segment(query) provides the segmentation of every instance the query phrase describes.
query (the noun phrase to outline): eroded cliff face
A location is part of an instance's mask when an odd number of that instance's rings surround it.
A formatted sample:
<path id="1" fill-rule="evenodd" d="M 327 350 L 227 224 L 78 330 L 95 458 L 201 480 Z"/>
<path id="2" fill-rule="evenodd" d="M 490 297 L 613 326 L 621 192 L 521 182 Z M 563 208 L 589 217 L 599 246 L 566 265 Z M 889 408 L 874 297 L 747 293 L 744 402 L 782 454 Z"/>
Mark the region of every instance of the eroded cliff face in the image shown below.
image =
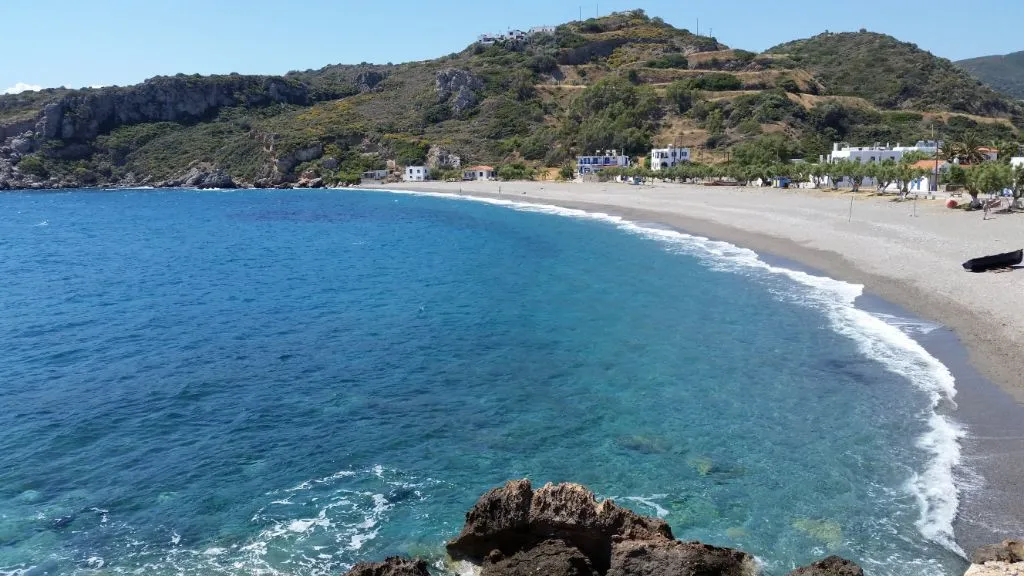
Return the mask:
<path id="1" fill-rule="evenodd" d="M 90 157 L 95 151 L 96 138 L 122 126 L 163 122 L 188 124 L 209 120 L 223 108 L 234 107 L 257 108 L 278 104 L 307 105 L 312 103 L 311 88 L 301 81 L 284 77 L 232 75 L 203 77 L 178 75 L 173 77 L 156 77 L 134 86 L 83 90 L 57 95 L 52 100 L 42 103 L 35 117 L 0 122 L 0 190 L 19 189 L 62 188 L 101 185 L 137 185 L 141 183 L 166 186 L 229 187 L 239 185 L 216 166 L 188 166 L 175 176 L 155 183 L 145 174 L 140 182 L 133 178 L 121 178 L 115 181 L 99 181 L 97 176 L 78 178 L 68 172 L 58 178 L 46 173 L 39 163 L 47 158 L 72 161 Z M 276 184 L 295 179 L 290 172 L 294 166 L 322 154 L 322 146 L 301 149 L 281 156 L 275 152 L 272 143 L 268 148 L 266 176 L 269 183 Z M 366 82 L 377 85 L 384 77 L 366 78 Z"/>
<path id="2" fill-rule="evenodd" d="M 183 76 L 152 78 L 138 85 L 124 88 L 108 88 L 72 94 L 45 105 L 35 126 L 35 133 L 42 139 L 61 139 L 65 141 L 88 141 L 121 125 L 160 122 L 188 123 L 208 118 L 224 107 L 235 106 L 259 107 L 277 103 L 305 105 L 309 103 L 309 89 L 305 84 L 281 78 L 233 75 L 209 77 L 201 79 Z"/>

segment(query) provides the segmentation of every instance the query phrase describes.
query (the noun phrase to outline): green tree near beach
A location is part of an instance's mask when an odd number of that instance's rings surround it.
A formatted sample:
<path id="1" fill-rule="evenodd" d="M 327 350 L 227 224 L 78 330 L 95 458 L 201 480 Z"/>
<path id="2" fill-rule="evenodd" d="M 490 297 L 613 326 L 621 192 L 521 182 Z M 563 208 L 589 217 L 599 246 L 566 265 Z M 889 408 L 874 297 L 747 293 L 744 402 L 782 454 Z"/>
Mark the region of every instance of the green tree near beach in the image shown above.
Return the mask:
<path id="1" fill-rule="evenodd" d="M 987 162 L 966 170 L 966 188 L 972 199 L 971 205 L 976 207 L 979 202 L 978 196 L 983 193 L 997 194 L 1014 184 L 1014 176 L 1012 168 L 1008 165 L 997 162 Z"/>

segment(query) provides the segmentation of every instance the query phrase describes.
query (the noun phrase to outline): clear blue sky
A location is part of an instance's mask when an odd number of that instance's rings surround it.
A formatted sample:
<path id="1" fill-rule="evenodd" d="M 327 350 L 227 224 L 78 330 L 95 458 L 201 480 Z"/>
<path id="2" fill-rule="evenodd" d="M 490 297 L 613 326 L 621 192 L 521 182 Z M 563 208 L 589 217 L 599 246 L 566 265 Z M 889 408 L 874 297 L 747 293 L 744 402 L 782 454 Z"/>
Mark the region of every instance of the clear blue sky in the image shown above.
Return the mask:
<path id="1" fill-rule="evenodd" d="M 577 0 L 451 0 L 433 3 L 409 0 L 0 0 L 0 17 L 6 54 L 0 65 L 0 92 L 19 83 L 47 87 L 131 84 L 161 73 L 283 73 L 290 70 L 316 68 L 332 63 L 393 62 L 428 59 L 463 49 L 481 33 L 577 20 L 582 5 L 584 17 L 638 7 L 677 26 L 694 30 L 699 17 L 702 33 L 711 29 L 720 42 L 757 52 L 784 41 L 830 31 L 866 29 L 895 35 L 944 57 L 955 59 L 1024 50 L 1024 39 L 1018 35 L 1024 19 L 1024 0 L 996 0 L 977 10 L 961 1 L 849 3 L 819 0 L 690 0 L 581 2 Z"/>

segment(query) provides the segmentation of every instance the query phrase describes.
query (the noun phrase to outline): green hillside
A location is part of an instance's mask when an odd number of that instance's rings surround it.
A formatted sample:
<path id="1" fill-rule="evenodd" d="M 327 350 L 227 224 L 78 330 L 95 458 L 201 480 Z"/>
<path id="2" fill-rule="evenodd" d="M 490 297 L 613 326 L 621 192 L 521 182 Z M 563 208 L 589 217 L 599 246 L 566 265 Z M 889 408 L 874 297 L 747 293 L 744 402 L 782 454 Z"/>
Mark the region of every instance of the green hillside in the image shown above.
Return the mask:
<path id="1" fill-rule="evenodd" d="M 578 153 L 615 148 L 635 156 L 645 155 L 652 145 L 674 143 L 698 148 L 697 156 L 705 162 L 745 156 L 753 143 L 767 144 L 779 157 L 816 157 L 829 151 L 832 141 L 909 143 L 937 132 L 951 139 L 969 132 L 990 142 L 1015 139 L 1022 112 L 1020 104 L 979 84 L 949 62 L 893 38 L 869 33 L 823 35 L 782 45 L 760 54 L 730 48 L 635 10 L 560 26 L 555 31 L 492 45 L 477 44 L 439 59 L 395 65 L 337 65 L 282 76 L 183 76 L 155 78 L 133 87 L 72 91 L 61 90 L 0 98 L 0 172 L 0 187 L 90 184 L 203 184 L 194 175 L 220 169 L 241 184 L 279 185 L 320 176 L 326 182 L 351 181 L 363 170 L 425 162 L 450 153 L 460 155 L 464 164 L 481 163 L 516 166 L 516 175 L 534 168 L 565 166 Z"/>
<path id="2" fill-rule="evenodd" d="M 1017 99 L 1024 99 L 1024 51 L 1009 54 L 980 57 L 956 62 L 956 65 L 964 69 L 975 78 L 1001 92 Z"/>
<path id="3" fill-rule="evenodd" d="M 777 46 L 767 51 L 790 66 L 803 69 L 814 75 L 830 94 L 862 97 L 884 109 L 901 109 L 954 111 L 986 116 L 1010 115 L 1017 112 L 1016 108 L 1006 97 L 983 85 L 948 60 L 936 57 L 913 44 L 902 42 L 890 36 L 867 32 L 854 33 L 827 33 Z"/>

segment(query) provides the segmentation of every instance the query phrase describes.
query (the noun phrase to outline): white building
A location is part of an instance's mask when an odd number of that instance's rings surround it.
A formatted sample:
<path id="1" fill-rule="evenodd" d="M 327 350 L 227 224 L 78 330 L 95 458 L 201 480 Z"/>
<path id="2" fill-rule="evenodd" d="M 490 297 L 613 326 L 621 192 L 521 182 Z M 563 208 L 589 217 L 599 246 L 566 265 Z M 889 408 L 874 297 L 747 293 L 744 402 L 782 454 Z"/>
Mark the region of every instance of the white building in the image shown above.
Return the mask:
<path id="1" fill-rule="evenodd" d="M 481 181 L 489 181 L 497 178 L 495 168 L 489 166 L 482 165 L 471 167 L 463 171 L 463 180 L 468 181 L 478 180 Z"/>
<path id="2" fill-rule="evenodd" d="M 834 163 L 845 161 L 858 161 L 864 164 L 883 162 L 889 160 L 899 162 L 906 153 L 917 152 L 932 155 L 937 153 L 941 142 L 929 141 L 920 141 L 912 146 L 902 146 L 898 144 L 894 147 L 887 145 L 882 147 L 879 143 L 869 147 L 852 147 L 848 146 L 842 147 L 841 143 L 834 143 L 832 152 L 828 157 L 828 163 Z"/>
<path id="3" fill-rule="evenodd" d="M 361 176 L 362 180 L 386 180 L 389 174 L 389 171 L 385 169 L 386 170 L 372 170 L 363 172 Z"/>
<path id="4" fill-rule="evenodd" d="M 893 150 L 905 153 L 914 152 L 921 152 L 929 155 L 933 155 L 937 153 L 942 144 L 942 141 L 922 140 L 911 146 L 901 146 L 898 144 Z"/>
<path id="5" fill-rule="evenodd" d="M 1015 169 L 1019 169 L 1024 166 L 1024 157 L 1012 157 L 1010 161 L 1010 165 Z"/>
<path id="6" fill-rule="evenodd" d="M 530 36 L 538 34 L 553 34 L 556 30 L 556 26 L 537 26 L 529 29 L 528 34 Z"/>
<path id="7" fill-rule="evenodd" d="M 651 155 L 650 168 L 655 171 L 672 167 L 680 163 L 689 162 L 691 158 L 689 148 L 681 148 L 673 146 L 666 147 L 668 148 L 653 149 Z"/>
<path id="8" fill-rule="evenodd" d="M 403 175 L 403 181 L 408 182 L 421 182 L 429 179 L 429 169 L 424 166 L 407 166 Z"/>
<path id="9" fill-rule="evenodd" d="M 610 150 L 603 153 L 598 152 L 593 155 L 577 157 L 577 174 L 582 176 L 595 173 L 607 168 L 620 168 L 629 166 L 629 160 L 628 156 L 618 154 L 616 150 Z"/>

